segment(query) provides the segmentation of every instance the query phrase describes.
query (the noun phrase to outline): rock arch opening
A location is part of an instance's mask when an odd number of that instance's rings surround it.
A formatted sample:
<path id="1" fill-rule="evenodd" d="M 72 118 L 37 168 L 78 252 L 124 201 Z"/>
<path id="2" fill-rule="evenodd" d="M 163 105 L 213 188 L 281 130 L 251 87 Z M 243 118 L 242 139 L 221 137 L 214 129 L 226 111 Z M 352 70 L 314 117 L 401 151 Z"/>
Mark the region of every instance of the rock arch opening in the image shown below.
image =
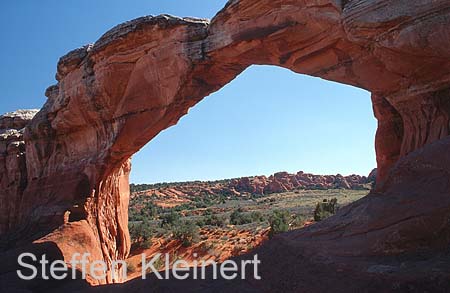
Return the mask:
<path id="1" fill-rule="evenodd" d="M 130 178 L 132 183 L 151 183 L 211 180 L 257 175 L 269 175 L 279 171 L 297 172 L 301 170 L 317 174 L 356 174 L 367 175 L 376 165 L 374 147 L 376 124 L 368 92 L 352 87 L 295 73 L 281 67 L 269 66 L 251 66 L 223 88 L 212 94 L 190 110 L 176 125 L 164 131 L 137 153 L 133 157 L 133 166 Z"/>
<path id="2" fill-rule="evenodd" d="M 145 147 L 133 156 L 131 179 L 132 184 L 129 215 L 132 247 L 130 261 L 139 267 L 142 251 L 151 259 L 157 253 L 177 254 L 181 259 L 191 259 L 195 252 L 204 259 L 214 258 L 220 262 L 257 246 L 270 235 L 270 222 L 276 210 L 283 213 L 283 219 L 289 230 L 300 228 L 314 220 L 313 212 L 317 203 L 337 198 L 341 207 L 368 194 L 373 182 L 366 178 L 376 165 L 373 147 L 376 125 L 368 92 L 356 88 L 302 75 L 274 66 L 251 66 L 223 88 L 193 107 L 177 124 L 161 133 Z M 183 244 L 176 232 L 187 224 L 193 229 L 185 229 L 186 235 L 196 239 Z M 277 199 L 276 205 L 269 204 Z"/>

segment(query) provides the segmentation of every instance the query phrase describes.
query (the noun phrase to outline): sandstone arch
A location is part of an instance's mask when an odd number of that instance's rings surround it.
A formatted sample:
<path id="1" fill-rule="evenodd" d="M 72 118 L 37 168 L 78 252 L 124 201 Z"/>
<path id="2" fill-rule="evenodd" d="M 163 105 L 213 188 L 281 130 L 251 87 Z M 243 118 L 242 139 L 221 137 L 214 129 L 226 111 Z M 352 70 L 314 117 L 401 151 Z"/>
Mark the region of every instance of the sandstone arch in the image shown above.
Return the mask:
<path id="1" fill-rule="evenodd" d="M 428 182 L 419 180 L 412 207 L 418 209 L 428 196 L 441 202 L 427 205 L 426 213 L 419 213 L 405 208 L 404 214 L 385 218 L 380 223 L 378 213 L 394 210 L 408 194 L 408 182 L 419 176 L 431 176 L 445 186 L 448 158 L 435 154 L 448 149 L 450 102 L 449 90 L 450 78 L 450 2 L 443 0 L 401 1 L 377 0 L 369 1 L 309 0 L 231 0 L 212 21 L 168 16 L 144 17 L 119 25 L 105 34 L 95 43 L 73 51 L 59 59 L 56 77 L 58 84 L 47 89 L 48 101 L 27 127 L 23 138 L 25 150 L 18 158 L 15 150 L 8 150 L 0 164 L 5 173 L 16 175 L 3 179 L 1 202 L 14 202 L 14 210 L 2 205 L 3 218 L 0 227 L 7 246 L 13 247 L 28 239 L 56 242 L 65 257 L 81 248 L 74 238 L 85 237 L 94 259 L 103 259 L 109 262 L 126 257 L 129 247 L 127 224 L 129 157 L 162 130 L 172 125 L 201 99 L 229 82 L 251 64 L 278 65 L 294 71 L 360 87 L 371 91 L 375 115 L 379 122 L 376 140 L 378 168 L 378 193 L 339 215 L 346 225 L 340 226 L 331 220 L 298 234 L 306 241 L 318 241 L 320 249 L 351 248 L 355 254 L 390 253 L 416 248 L 415 239 L 404 236 L 394 239 L 389 227 L 397 231 L 415 226 L 401 217 L 406 215 L 414 221 L 422 221 L 428 230 L 419 235 L 420 241 L 425 241 L 438 232 L 439 236 L 433 244 L 447 242 L 447 229 L 442 226 L 448 214 L 448 200 L 441 191 L 427 195 L 422 192 Z M 409 165 L 409 153 L 417 162 L 420 152 L 425 152 L 422 165 Z M 352 238 L 352 242 L 338 241 L 347 237 L 346 231 L 352 235 L 365 234 L 367 238 Z M 19 159 L 15 166 L 5 163 L 13 157 Z M 414 173 L 405 175 L 399 168 L 408 168 Z M 376 211 L 364 217 L 361 210 Z M 400 159 L 402 163 L 389 175 L 393 167 Z M 105 282 L 112 282 L 115 277 L 110 275 Z M 376 239 L 376 248 L 368 244 Z M 333 237 L 323 237 L 324 230 Z M 68 245 L 66 239 L 72 239 L 74 244 Z"/>

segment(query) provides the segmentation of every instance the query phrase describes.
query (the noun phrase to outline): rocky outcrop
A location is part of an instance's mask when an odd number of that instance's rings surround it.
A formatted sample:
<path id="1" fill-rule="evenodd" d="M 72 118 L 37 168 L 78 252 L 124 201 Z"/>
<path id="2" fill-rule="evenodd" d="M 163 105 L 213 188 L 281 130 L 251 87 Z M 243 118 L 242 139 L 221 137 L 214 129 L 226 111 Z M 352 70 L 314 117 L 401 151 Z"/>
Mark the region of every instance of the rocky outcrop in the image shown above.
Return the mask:
<path id="1" fill-rule="evenodd" d="M 1 191 L 0 196 L 0 231 L 6 231 L 11 228 L 15 227 L 22 212 L 20 209 L 20 203 L 22 199 L 20 195 L 27 185 L 25 148 L 25 144 L 23 136 L 24 129 L 38 111 L 39 110 L 18 110 L 18 111 L 7 113 L 0 116 L 0 168 L 1 172 L 0 183 L 0 187 Z"/>
<path id="2" fill-rule="evenodd" d="M 369 174 L 367 178 L 368 181 L 371 182 L 376 182 L 377 174 L 377 168 L 376 168 L 372 170 Z"/>
<path id="3" fill-rule="evenodd" d="M 183 198 L 201 196 L 205 194 L 231 196 L 260 195 L 286 192 L 301 189 L 336 189 L 340 188 L 345 189 L 370 189 L 375 179 L 374 174 L 370 180 L 366 176 L 355 175 L 345 176 L 339 175 L 317 175 L 306 173 L 300 171 L 295 174 L 290 174 L 286 172 L 280 172 L 268 177 L 264 176 L 243 177 L 234 179 L 228 179 L 216 181 L 199 181 L 176 183 L 169 183 L 150 185 L 132 185 L 131 192 L 136 191 L 132 196 L 144 194 L 148 196 L 155 196 L 159 198 L 174 199 L 180 199 L 180 204 L 184 203 Z"/>
<path id="4" fill-rule="evenodd" d="M 16 130 L 20 130 L 24 129 L 31 120 L 36 114 L 39 110 L 37 109 L 32 109 L 30 110 L 19 110 L 12 112 L 7 113 L 0 116 L 0 129 L 3 130 L 13 129 Z"/>
<path id="5" fill-rule="evenodd" d="M 290 174 L 286 172 L 280 172 L 268 177 L 264 176 L 246 177 L 232 180 L 228 185 L 228 189 L 234 189 L 240 192 L 244 192 L 254 194 L 263 194 L 278 193 L 290 191 L 297 189 L 331 189 L 335 188 L 352 189 L 362 189 L 366 188 L 365 184 L 372 183 L 365 176 L 355 175 L 348 176 L 336 175 L 317 175 L 306 173 L 300 171 L 296 174 Z"/>
<path id="6" fill-rule="evenodd" d="M 383 0 L 364 1 L 316 0 L 307 1 L 265 0 L 233 0 L 210 22 L 201 19 L 179 18 L 170 16 L 144 17 L 120 25 L 108 32 L 95 43 L 76 50 L 61 58 L 57 70 L 58 83 L 47 90 L 48 101 L 26 128 L 23 139 L 26 152 L 21 151 L 20 167 L 14 167 L 14 182 L 0 197 L 9 201 L 11 210 L 19 211 L 13 223 L 3 218 L 0 227 L 7 246 L 15 246 L 25 239 L 34 240 L 45 234 L 62 250 L 66 250 L 65 239 L 74 233 L 71 227 L 85 225 L 79 232 L 91 244 L 84 248 L 108 262 L 126 257 L 129 247 L 127 227 L 129 157 L 161 131 L 175 124 L 190 108 L 209 94 L 219 89 L 252 64 L 265 64 L 285 67 L 297 72 L 359 87 L 371 91 L 375 114 L 379 122 L 376 141 L 378 167 L 377 178 L 377 191 L 387 195 L 368 202 L 367 210 L 390 210 L 396 203 L 389 200 L 394 165 L 413 152 L 449 136 L 450 40 L 450 4 L 447 0 L 401 1 Z M 375 227 L 382 214 L 367 218 L 362 212 L 352 214 L 352 221 Z M 379 248 L 392 241 L 387 234 L 375 233 Z M 422 218 L 424 225 L 435 218 L 430 218 L 438 206 L 431 205 L 422 211 L 431 216 Z M 385 223 L 395 229 L 402 214 L 397 213 Z M 429 194 L 416 193 L 418 202 L 428 203 Z M 278 179 L 270 188 L 281 189 L 287 182 Z M 442 165 L 443 171 L 435 175 L 441 180 L 449 166 Z M 416 173 L 408 173 L 404 180 L 415 180 Z M 430 175 L 424 172 L 420 182 L 424 183 Z M 112 282 L 115 276 L 109 276 L 104 282 Z M 371 244 L 361 240 L 361 246 Z M 418 204 L 413 209 L 423 209 Z"/>

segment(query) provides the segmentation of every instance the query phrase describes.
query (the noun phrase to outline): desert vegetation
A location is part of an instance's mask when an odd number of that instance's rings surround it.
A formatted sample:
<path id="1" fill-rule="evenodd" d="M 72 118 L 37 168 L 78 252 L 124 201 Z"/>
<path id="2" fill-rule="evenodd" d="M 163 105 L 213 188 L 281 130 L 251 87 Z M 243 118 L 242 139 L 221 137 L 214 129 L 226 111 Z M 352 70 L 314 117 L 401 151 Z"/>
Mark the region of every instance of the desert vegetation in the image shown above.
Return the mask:
<path id="1" fill-rule="evenodd" d="M 340 206 L 344 206 L 368 194 L 368 188 L 355 190 L 345 189 L 297 189 L 286 192 L 266 194 L 247 194 L 201 193 L 190 195 L 167 197 L 165 189 L 170 189 L 177 184 L 194 184 L 192 183 L 169 183 L 154 185 L 135 185 L 130 202 L 129 219 L 129 225 L 132 242 L 132 252 L 130 260 L 135 267 L 139 266 L 138 256 L 142 251 L 151 252 L 149 256 L 158 252 L 170 253 L 189 258 L 195 253 L 204 259 L 213 259 L 220 261 L 249 251 L 277 234 L 304 227 L 333 215 Z M 158 195 L 155 190 L 162 190 Z M 141 190 L 149 187 L 149 191 Z"/>

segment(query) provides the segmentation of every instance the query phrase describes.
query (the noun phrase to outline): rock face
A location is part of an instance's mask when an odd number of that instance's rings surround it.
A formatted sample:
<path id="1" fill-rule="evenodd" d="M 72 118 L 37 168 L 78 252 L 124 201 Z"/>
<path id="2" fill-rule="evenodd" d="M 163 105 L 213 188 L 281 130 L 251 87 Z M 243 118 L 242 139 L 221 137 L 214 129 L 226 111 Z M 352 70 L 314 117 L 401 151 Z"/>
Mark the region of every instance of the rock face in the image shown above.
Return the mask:
<path id="1" fill-rule="evenodd" d="M 416 173 L 400 168 L 398 172 L 409 172 L 407 176 L 391 173 L 393 166 L 413 152 L 449 136 L 450 90 L 450 3 L 446 0 L 352 0 L 348 1 L 332 0 L 232 0 L 210 22 L 201 19 L 179 18 L 170 16 L 144 17 L 119 25 L 108 32 L 95 43 L 73 51 L 61 58 L 57 68 L 57 84 L 47 89 L 48 100 L 43 108 L 26 127 L 18 161 L 2 165 L 13 171 L 2 171 L 2 183 L 11 186 L 2 193 L 2 214 L 8 209 L 16 214 L 1 219 L 0 227 L 5 245 L 12 248 L 24 241 L 44 238 L 58 245 L 66 258 L 75 247 L 68 248 L 63 239 L 72 237 L 74 230 L 86 239 L 93 256 L 108 261 L 110 270 L 113 259 L 125 259 L 129 249 L 127 221 L 129 158 L 161 131 L 175 124 L 190 108 L 209 94 L 219 89 L 252 64 L 265 64 L 285 67 L 297 72 L 359 87 L 371 91 L 374 111 L 379 123 L 376 139 L 377 162 L 377 191 L 386 195 L 367 202 L 367 209 L 388 210 L 399 203 L 388 199 L 393 193 L 400 194 L 405 185 L 398 185 L 394 178 L 414 181 L 418 175 L 424 176 L 420 182 L 433 175 L 442 180 L 445 173 Z M 346 229 L 358 231 L 358 223 L 375 227 L 382 214 L 367 218 L 355 212 Z M 379 248 L 389 243 L 396 247 L 405 241 L 415 242 L 416 238 L 395 238 L 374 232 Z M 436 206 L 430 206 L 425 211 L 431 218 L 421 218 L 441 223 L 442 217 L 431 217 Z M 276 180 L 269 189 L 283 189 L 283 180 Z M 427 203 L 428 195 L 416 193 L 417 201 Z M 397 215 L 386 223 L 395 231 Z M 17 179 L 3 183 L 6 172 L 13 172 L 7 177 Z M 370 251 L 370 244 L 361 240 L 361 247 L 365 246 Z M 110 275 L 103 282 L 112 282 L 116 277 Z M 439 160 L 439 154 L 434 154 L 431 160 Z M 418 203 L 411 208 L 422 209 Z M 360 216 L 370 222 L 360 222 Z M 449 165 L 441 165 L 445 172 Z"/>
<path id="2" fill-rule="evenodd" d="M 15 228 L 21 213 L 20 208 L 21 197 L 20 196 L 27 184 L 26 168 L 25 145 L 23 134 L 26 126 L 39 110 L 17 110 L 19 111 L 3 114 L 0 118 L 0 168 L 1 172 L 0 183 L 0 188 L 2 192 L 0 194 L 0 231 L 7 231 L 11 228 Z"/>
<path id="3" fill-rule="evenodd" d="M 233 189 L 240 192 L 244 192 L 254 194 L 262 194 L 279 193 L 301 188 L 308 189 L 329 189 L 333 188 L 354 189 L 363 189 L 365 184 L 370 183 L 367 177 L 356 175 L 347 176 L 337 175 L 317 175 L 306 173 L 301 171 L 296 174 L 290 174 L 286 172 L 280 172 L 268 177 L 264 176 L 246 177 L 232 180 L 228 185 L 226 189 L 231 190 Z"/>

